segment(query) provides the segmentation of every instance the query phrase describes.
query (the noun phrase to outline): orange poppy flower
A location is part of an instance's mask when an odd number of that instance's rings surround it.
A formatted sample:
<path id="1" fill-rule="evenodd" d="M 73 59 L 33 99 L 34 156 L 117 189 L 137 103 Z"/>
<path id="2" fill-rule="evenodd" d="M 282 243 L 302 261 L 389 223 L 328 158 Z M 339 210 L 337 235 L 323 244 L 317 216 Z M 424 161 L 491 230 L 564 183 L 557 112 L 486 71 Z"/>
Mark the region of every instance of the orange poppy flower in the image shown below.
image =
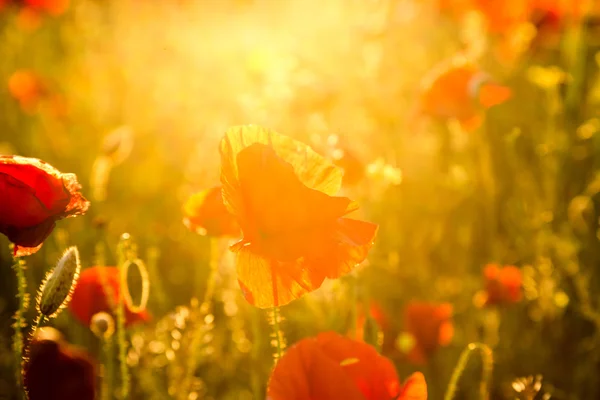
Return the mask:
<path id="1" fill-rule="evenodd" d="M 376 235 L 377 225 L 343 217 L 358 208 L 349 198 L 334 196 L 341 187 L 342 171 L 304 144 L 266 129 L 255 126 L 242 126 L 229 129 L 221 143 L 223 197 L 226 207 L 237 220 L 243 232 L 243 239 L 231 248 L 237 253 L 237 272 L 240 285 L 247 300 L 256 306 L 262 308 L 284 305 L 297 298 L 320 287 L 325 278 L 336 278 L 350 271 L 365 259 Z"/>
<path id="2" fill-rule="evenodd" d="M 419 113 L 435 118 L 445 120 L 453 118 L 459 121 L 465 130 L 473 130 L 480 126 L 483 121 L 484 110 L 507 101 L 512 95 L 511 89 L 493 82 L 489 76 L 483 72 L 465 57 L 457 56 L 435 68 L 425 79 L 418 109 Z"/>
<path id="3" fill-rule="evenodd" d="M 8 88 L 11 95 L 18 101 L 20 106 L 24 111 L 31 112 L 35 111 L 35 110 L 43 96 L 46 94 L 47 90 L 43 82 L 37 74 L 28 70 L 17 70 L 9 77 L 8 84 Z"/>
<path id="4" fill-rule="evenodd" d="M 65 342 L 57 331 L 46 327 L 38 331 L 38 335 L 31 340 L 28 351 L 28 360 L 24 363 L 23 376 L 24 384 L 28 393 L 28 400 L 63 400 L 68 399 L 91 400 L 96 399 L 96 365 L 90 356 L 84 351 Z M 52 334 L 45 334 L 46 330 Z"/>
<path id="5" fill-rule="evenodd" d="M 427 361 L 439 347 L 448 345 L 451 342 L 454 332 L 452 321 L 452 305 L 447 303 L 439 303 L 411 302 L 406 307 L 404 316 L 405 330 L 411 335 L 414 340 L 414 344 L 412 348 L 408 353 L 408 357 L 413 363 L 420 364 L 426 363 Z"/>
<path id="6" fill-rule="evenodd" d="M 187 201 L 184 206 L 184 224 L 191 230 L 202 235 L 219 237 L 223 236 L 234 237 L 240 236 L 241 231 L 236 220 L 228 211 L 224 205 L 220 186 L 218 186 L 192 195 Z"/>
<path id="7" fill-rule="evenodd" d="M 519 302 L 521 299 L 522 275 L 520 269 L 514 266 L 507 266 L 501 267 L 496 264 L 489 264 L 484 267 L 483 274 L 485 281 L 486 300 L 484 304 L 488 305 L 507 304 Z"/>
<path id="8" fill-rule="evenodd" d="M 95 266 L 82 271 L 72 294 L 68 308 L 74 317 L 84 325 L 89 326 L 93 316 L 100 312 L 104 312 L 114 315 L 112 307 L 119 301 L 120 289 L 120 277 L 118 268 L 114 267 L 109 267 Z M 141 312 L 132 312 L 125 304 L 125 325 L 128 326 L 141 322 L 145 322 L 151 319 L 149 313 L 145 310 Z M 109 290 L 105 291 L 103 284 L 103 278 Z"/>
<path id="9" fill-rule="evenodd" d="M 0 156 L 0 218 L 0 233 L 6 235 L 10 241 L 15 244 L 15 256 L 21 256 L 28 255 L 36 252 L 54 228 L 57 220 L 86 213 L 90 203 L 78 192 L 81 188 L 74 174 L 63 174 L 48 164 L 37 159 L 14 156 Z"/>
<path id="10" fill-rule="evenodd" d="M 424 377 L 420 372 L 413 373 L 402 386 L 394 367 L 390 361 L 377 353 L 374 347 L 342 336 L 334 332 L 326 332 L 312 338 L 303 339 L 290 348 L 279 361 L 275 367 L 270 378 L 267 391 L 267 400 L 331 400 L 335 399 L 354 400 L 427 400 L 427 389 Z"/>

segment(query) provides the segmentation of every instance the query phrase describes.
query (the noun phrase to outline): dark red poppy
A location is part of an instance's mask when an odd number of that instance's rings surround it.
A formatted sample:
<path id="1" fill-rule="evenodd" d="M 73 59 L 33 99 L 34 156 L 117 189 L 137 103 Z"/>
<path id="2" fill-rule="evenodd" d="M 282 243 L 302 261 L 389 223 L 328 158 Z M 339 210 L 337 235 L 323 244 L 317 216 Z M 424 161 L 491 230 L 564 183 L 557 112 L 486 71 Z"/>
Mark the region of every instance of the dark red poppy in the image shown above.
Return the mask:
<path id="1" fill-rule="evenodd" d="M 421 373 L 413 373 L 402 386 L 393 365 L 389 360 L 378 354 L 374 347 L 348 338 L 333 332 L 324 332 L 315 337 L 301 340 L 289 349 L 279 361 L 273 371 L 268 385 L 267 396 L 268 400 L 329 400 L 333 399 L 356 400 L 424 400 L 428 397 L 425 380 Z"/>
<path id="2" fill-rule="evenodd" d="M 37 159 L 14 156 L 0 156 L 0 218 L 0 233 L 6 235 L 10 241 L 15 244 L 15 256 L 25 256 L 36 252 L 54 228 L 57 220 L 82 214 L 88 210 L 89 203 L 79 191 L 81 187 L 74 174 L 63 174 L 48 164 Z"/>
<path id="3" fill-rule="evenodd" d="M 408 354 L 409 359 L 416 364 L 423 364 L 432 356 L 439 347 L 448 345 L 451 341 L 454 333 L 452 318 L 453 309 L 451 304 L 442 303 L 411 302 L 406 306 L 404 318 L 405 329 L 412 337 L 414 344 Z"/>
<path id="4" fill-rule="evenodd" d="M 522 277 L 521 270 L 514 266 L 507 266 L 501 267 L 496 264 L 489 264 L 485 266 L 483 273 L 485 281 L 485 289 L 486 293 L 485 304 L 490 305 L 507 304 L 519 302 L 521 299 Z"/>
<path id="5" fill-rule="evenodd" d="M 218 186 L 192 195 L 187 201 L 184 206 L 184 224 L 191 230 L 202 235 L 218 237 L 238 237 L 242 234 L 240 228 L 235 218 L 228 211 L 224 205 L 220 186 Z"/>
<path id="6" fill-rule="evenodd" d="M 24 365 L 23 374 L 24 384 L 27 391 L 29 400 L 64 400 L 68 399 L 87 400 L 95 400 L 96 388 L 96 364 L 86 352 L 65 342 L 59 337 L 41 336 L 33 338 L 29 345 L 28 360 Z"/>
<path id="7" fill-rule="evenodd" d="M 120 291 L 120 277 L 118 268 L 114 267 L 107 267 L 95 266 L 82 271 L 80 275 L 70 301 L 68 308 L 74 317 L 88 327 L 95 313 L 104 312 L 115 315 L 113 311 L 113 305 L 116 305 L 119 299 Z M 149 313 L 145 310 L 141 312 L 133 312 L 125 305 L 125 324 L 128 326 L 140 322 L 145 322 L 151 319 Z"/>

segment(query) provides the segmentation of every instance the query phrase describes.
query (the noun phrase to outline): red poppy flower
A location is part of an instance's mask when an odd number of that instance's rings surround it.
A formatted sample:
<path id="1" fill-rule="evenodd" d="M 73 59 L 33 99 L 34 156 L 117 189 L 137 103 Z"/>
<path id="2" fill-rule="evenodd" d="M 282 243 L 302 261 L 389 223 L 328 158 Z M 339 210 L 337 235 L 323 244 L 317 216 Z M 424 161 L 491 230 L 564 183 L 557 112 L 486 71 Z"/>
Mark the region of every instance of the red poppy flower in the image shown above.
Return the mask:
<path id="1" fill-rule="evenodd" d="M 0 218 L 0 233 L 6 235 L 10 241 L 15 244 L 15 256 L 21 256 L 28 255 L 36 252 L 54 228 L 57 220 L 82 214 L 86 212 L 90 203 L 83 197 L 79 191 L 81 187 L 74 174 L 63 174 L 48 164 L 37 159 L 14 156 L 0 156 Z"/>
<path id="2" fill-rule="evenodd" d="M 120 277 L 118 268 L 114 267 L 107 267 L 95 266 L 82 271 L 80 275 L 70 301 L 68 308 L 74 317 L 88 327 L 95 313 L 106 312 L 114 315 L 112 307 L 118 303 L 120 292 Z M 146 310 L 136 313 L 133 312 L 125 305 L 125 325 L 129 326 L 135 323 L 149 321 L 151 317 Z M 105 282 L 107 290 L 105 292 L 103 282 Z"/>
<path id="3" fill-rule="evenodd" d="M 427 390 L 425 380 L 422 374 L 418 372 L 410 376 L 404 385 L 401 385 L 394 367 L 390 361 L 378 354 L 372 346 L 342 336 L 333 332 L 325 332 L 313 338 L 303 339 L 290 348 L 279 361 L 273 371 L 268 384 L 267 396 L 268 400 L 330 400 L 334 399 L 357 400 L 426 400 Z"/>
<path id="4" fill-rule="evenodd" d="M 247 301 L 261 308 L 283 305 L 320 287 L 325 278 L 336 278 L 350 271 L 365 259 L 372 245 L 378 225 L 342 217 L 358 208 L 349 198 L 332 196 L 341 188 L 342 171 L 304 144 L 257 126 L 231 127 L 221 144 L 223 197 L 226 207 L 237 220 L 244 235 L 243 240 L 231 247 L 237 254 L 237 267 L 238 279 Z"/>
<path id="5" fill-rule="evenodd" d="M 42 335 L 31 340 L 28 354 L 30 359 L 24 364 L 23 377 L 29 400 L 63 400 L 67 399 L 90 400 L 95 399 L 96 387 L 96 369 L 94 361 L 83 351 L 65 342 L 59 337 L 51 337 L 47 335 Z"/>
<path id="6" fill-rule="evenodd" d="M 405 330 L 411 335 L 414 340 L 414 344 L 408 355 L 409 359 L 413 362 L 419 364 L 425 363 L 439 347 L 448 345 L 451 341 L 454 333 L 454 329 L 451 319 L 453 310 L 451 304 L 445 303 L 438 304 L 434 303 L 411 302 L 407 305 L 404 316 Z"/>
<path id="7" fill-rule="evenodd" d="M 507 266 L 501 267 L 496 264 L 488 264 L 484 269 L 483 273 L 485 281 L 486 300 L 484 304 L 488 305 L 507 304 L 519 302 L 521 299 L 522 275 L 520 269 L 514 266 Z"/>
<path id="8" fill-rule="evenodd" d="M 367 317 L 372 317 L 377 323 L 380 329 L 384 331 L 390 328 L 389 320 L 387 316 L 379 304 L 371 300 L 368 311 L 366 310 L 364 305 L 360 304 L 357 308 L 358 308 L 357 313 L 358 313 L 356 326 L 357 330 L 355 335 L 358 341 L 364 336 L 364 331 L 366 323 Z"/>
<path id="9" fill-rule="evenodd" d="M 187 201 L 184 206 L 184 223 L 189 229 L 202 235 L 206 235 L 218 237 L 224 236 L 235 237 L 239 237 L 241 233 L 239 226 L 236 220 L 228 211 L 223 202 L 221 191 L 221 187 L 219 186 L 192 195 Z"/>

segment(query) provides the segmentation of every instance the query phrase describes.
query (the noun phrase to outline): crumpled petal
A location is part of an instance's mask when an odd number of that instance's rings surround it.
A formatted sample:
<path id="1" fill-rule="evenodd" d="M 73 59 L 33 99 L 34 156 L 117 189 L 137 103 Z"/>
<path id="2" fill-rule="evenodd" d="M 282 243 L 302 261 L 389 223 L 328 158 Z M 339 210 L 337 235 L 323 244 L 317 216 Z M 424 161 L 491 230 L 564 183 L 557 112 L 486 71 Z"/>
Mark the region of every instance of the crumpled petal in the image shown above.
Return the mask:
<path id="1" fill-rule="evenodd" d="M 325 278 L 333 279 L 351 271 L 355 266 L 364 261 L 372 244 L 377 231 L 377 225 L 366 222 L 343 218 L 336 221 L 334 232 L 323 235 L 316 231 L 314 237 L 298 238 L 298 240 L 321 242 L 314 245 L 320 252 L 308 253 L 309 256 L 283 261 L 275 258 L 262 256 L 251 244 L 237 248 L 237 257 L 236 264 L 238 279 L 244 295 L 248 302 L 256 306 L 262 308 L 285 305 L 307 293 L 314 291 L 321 286 Z"/>
<path id="2" fill-rule="evenodd" d="M 314 189 L 329 195 L 334 195 L 340 190 L 342 181 L 342 170 L 326 160 L 305 144 L 267 129 L 252 125 L 231 127 L 226 133 L 220 147 L 222 161 L 221 180 L 223 187 L 223 195 L 224 201 L 231 213 L 237 216 L 243 215 L 244 209 L 239 194 L 239 180 L 238 153 L 256 142 L 273 148 L 277 156 L 292 165 L 294 173 L 303 184 L 309 188 Z"/>

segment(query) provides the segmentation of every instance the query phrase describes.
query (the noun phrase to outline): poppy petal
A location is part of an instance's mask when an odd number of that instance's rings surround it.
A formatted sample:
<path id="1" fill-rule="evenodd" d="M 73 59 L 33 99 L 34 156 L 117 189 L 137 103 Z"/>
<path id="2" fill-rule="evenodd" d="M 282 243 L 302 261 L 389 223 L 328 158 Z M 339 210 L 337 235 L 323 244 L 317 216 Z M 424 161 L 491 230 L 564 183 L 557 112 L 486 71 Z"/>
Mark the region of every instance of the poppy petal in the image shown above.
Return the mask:
<path id="1" fill-rule="evenodd" d="M 424 375 L 420 372 L 415 372 L 404 382 L 402 391 L 397 400 L 427 400 L 427 387 Z"/>
<path id="2" fill-rule="evenodd" d="M 338 218 L 357 207 L 346 197 L 332 197 L 304 185 L 296 176 L 291 165 L 278 157 L 273 149 L 261 144 L 254 144 L 238 153 L 238 164 L 240 168 L 239 179 L 245 214 L 238 217 L 244 231 L 245 241 L 260 243 L 264 254 L 281 259 L 294 259 L 310 251 L 317 252 L 323 247 L 323 240 L 315 240 L 326 237 L 332 226 Z"/>
<path id="3" fill-rule="evenodd" d="M 259 256 L 253 250 L 251 245 L 241 247 L 237 253 L 236 266 L 238 278 L 243 294 L 248 302 L 259 308 L 267 308 L 284 305 L 320 287 L 326 277 L 317 268 L 306 264 L 305 260 L 301 258 L 293 261 L 284 262 Z"/>
<path id="4" fill-rule="evenodd" d="M 317 340 L 323 352 L 329 357 L 344 365 L 344 372 L 352 378 L 354 385 L 359 388 L 366 400 L 379 400 L 396 398 L 400 390 L 400 385 L 396 371 L 391 361 L 379 355 L 375 348 L 365 343 L 355 341 L 333 332 L 326 332 L 318 335 Z"/>
<path id="5" fill-rule="evenodd" d="M 267 398 L 273 400 L 327 400 L 331 399 L 366 400 L 352 380 L 340 366 L 339 361 L 331 358 L 324 353 L 320 345 L 315 338 L 306 338 L 289 348 L 284 356 L 277 364 L 270 378 L 268 387 Z"/>
<path id="6" fill-rule="evenodd" d="M 365 259 L 372 245 L 377 229 L 377 225 L 371 223 L 345 218 L 339 218 L 336 223 L 334 231 L 326 236 L 319 232 L 309 233 L 306 237 L 296 236 L 296 241 L 308 244 L 307 248 L 312 250 L 307 252 L 306 256 L 284 261 L 273 258 L 261 256 L 252 244 L 244 245 L 237 245 L 237 274 L 246 299 L 253 305 L 262 308 L 284 305 L 302 296 L 319 288 L 322 284 L 325 278 L 335 279 L 350 271 Z"/>
<path id="7" fill-rule="evenodd" d="M 267 129 L 252 125 L 231 127 L 226 133 L 220 147 L 222 161 L 221 180 L 223 184 L 223 197 L 226 205 L 233 215 L 243 215 L 244 210 L 240 193 L 238 161 L 238 154 L 244 149 L 255 143 L 266 145 L 273 148 L 278 157 L 292 165 L 294 173 L 303 184 L 309 188 L 314 189 L 329 195 L 334 195 L 340 190 L 342 181 L 342 170 L 326 160 L 308 146 L 300 142 Z"/>
<path id="8" fill-rule="evenodd" d="M 25 228 L 19 228 L 17 229 L 11 226 L 0 226 L 0 232 L 6 235 L 11 242 L 15 243 L 14 254 L 15 257 L 20 257 L 30 255 L 38 251 L 45 240 L 53 230 L 56 224 L 53 218 L 48 218 L 40 224 Z"/>

